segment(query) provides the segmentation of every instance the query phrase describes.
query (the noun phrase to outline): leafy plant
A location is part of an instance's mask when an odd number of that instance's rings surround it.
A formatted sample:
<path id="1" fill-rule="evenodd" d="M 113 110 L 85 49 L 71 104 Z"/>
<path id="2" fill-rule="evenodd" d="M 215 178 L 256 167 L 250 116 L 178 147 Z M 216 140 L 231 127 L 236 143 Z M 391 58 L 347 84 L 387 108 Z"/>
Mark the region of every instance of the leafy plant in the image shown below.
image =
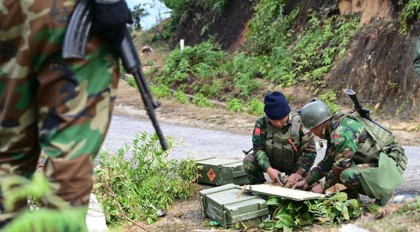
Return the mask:
<path id="1" fill-rule="evenodd" d="M 340 223 L 360 216 L 363 211 L 363 208 L 356 199 L 347 199 L 347 193 L 339 192 L 333 196 L 325 199 L 311 200 L 300 202 L 288 200 L 282 200 L 278 198 L 272 197 L 267 200 L 266 204 L 271 207 L 275 208 L 272 220 L 265 221 L 259 225 L 260 227 L 268 231 L 277 231 L 281 229 L 284 231 L 289 231 L 303 227 L 303 226 L 315 223 L 328 224 Z"/>
<path id="2" fill-rule="evenodd" d="M 249 114 L 256 115 L 263 115 L 264 111 L 264 103 L 259 100 L 254 98 L 250 100 L 247 105 L 247 111 Z"/>
<path id="3" fill-rule="evenodd" d="M 150 88 L 152 92 L 156 97 L 161 98 L 169 98 L 171 96 L 171 92 L 168 86 L 167 86 L 163 84 L 160 84 L 156 86 L 150 86 Z"/>
<path id="4" fill-rule="evenodd" d="M 127 80 L 127 82 L 130 86 L 135 87 L 137 86 L 135 81 L 134 77 L 130 76 Z"/>
<path id="5" fill-rule="evenodd" d="M 244 110 L 244 104 L 242 100 L 236 98 L 232 98 L 227 101 L 226 107 L 228 111 L 237 112 L 243 112 Z"/>
<path id="6" fill-rule="evenodd" d="M 199 93 L 198 93 L 192 101 L 192 103 L 196 104 L 197 106 L 204 107 L 213 107 L 213 103 L 210 102 L 209 99 L 206 98 L 203 94 Z"/>
<path id="7" fill-rule="evenodd" d="M 413 24 L 420 15 L 420 0 L 410 0 L 405 6 L 402 11 L 399 17 L 401 24 L 401 32 L 405 33 L 409 27 Z"/>
<path id="8" fill-rule="evenodd" d="M 102 151 L 99 155 L 99 164 L 96 170 L 97 174 L 97 181 L 94 187 L 94 191 L 106 213 L 106 220 L 116 225 L 121 224 L 127 221 L 134 222 L 140 220 L 144 220 L 148 223 L 152 223 L 158 219 L 158 213 L 162 210 L 167 209 L 172 202 L 177 198 L 185 199 L 191 196 L 195 186 L 192 182 L 196 179 L 198 174 L 195 161 L 191 159 L 177 160 L 168 160 L 167 155 L 161 148 L 156 135 L 151 136 L 145 132 L 136 136 L 132 146 L 127 146 L 119 149 L 118 154 L 112 155 Z M 169 141 L 170 148 L 173 142 Z"/>
<path id="9" fill-rule="evenodd" d="M 403 215 L 403 214 L 408 215 L 417 216 L 417 220 L 419 219 L 420 211 L 420 197 L 417 196 L 415 200 L 411 202 L 406 203 L 400 208 L 397 211 L 398 214 Z"/>
<path id="10" fill-rule="evenodd" d="M 334 102 L 337 100 L 337 97 L 335 93 L 331 90 L 324 93 L 325 94 L 320 95 L 320 99 L 326 104 L 327 104 L 332 113 L 334 113 L 338 111 L 339 110 L 339 106 Z"/>
<path id="11" fill-rule="evenodd" d="M 146 66 L 154 66 L 156 64 L 156 60 L 148 60 L 147 59 Z"/>
<path id="12" fill-rule="evenodd" d="M 6 179 L 2 180 L 1 184 L 3 205 L 7 211 L 12 211 L 13 208 L 16 202 L 21 201 L 27 202 L 27 198 L 31 199 L 31 207 L 20 212 L 17 217 L 12 220 L 2 231 L 8 232 L 17 231 L 74 231 L 87 231 L 85 222 L 86 212 L 86 207 L 82 207 L 76 208 L 72 207 L 66 202 L 54 194 L 50 187 L 46 178 L 40 173 L 36 173 L 32 180 L 31 180 L 18 176 L 12 176 Z M 42 200 L 43 203 L 48 203 L 59 208 L 60 209 L 49 209 L 36 207 L 34 203 L 38 204 Z"/>
<path id="13" fill-rule="evenodd" d="M 181 103 L 184 104 L 188 102 L 189 102 L 189 98 L 186 95 L 182 90 L 179 90 L 175 92 L 174 95 L 176 101 Z"/>

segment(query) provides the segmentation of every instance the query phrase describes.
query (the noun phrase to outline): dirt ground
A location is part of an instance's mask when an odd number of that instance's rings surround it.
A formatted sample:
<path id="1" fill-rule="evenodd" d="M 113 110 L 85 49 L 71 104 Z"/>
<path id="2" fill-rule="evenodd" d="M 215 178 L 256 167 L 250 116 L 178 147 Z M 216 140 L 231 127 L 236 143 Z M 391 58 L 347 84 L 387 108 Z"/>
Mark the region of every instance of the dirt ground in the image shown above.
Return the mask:
<path id="1" fill-rule="evenodd" d="M 205 108 L 201 108 L 191 104 L 182 104 L 166 99 L 154 99 L 159 101 L 162 105 L 157 111 L 157 117 L 160 122 L 170 123 L 200 128 L 227 131 L 240 134 L 251 134 L 257 116 L 245 114 L 227 112 L 222 106 L 218 105 L 213 109 Z M 173 205 L 159 221 L 151 225 L 140 222 L 136 225 L 129 226 L 124 230 L 129 231 L 201 231 L 209 229 L 209 220 L 204 218 L 201 212 L 199 197 L 197 192 L 190 200 L 184 201 L 176 201 Z M 136 89 L 130 86 L 124 81 L 120 81 L 114 114 L 121 115 L 132 116 L 142 118 L 147 118 L 145 110 L 138 110 L 143 108 L 140 97 Z M 391 120 L 386 121 L 381 121 L 382 124 L 392 129 L 400 143 L 406 146 L 420 146 L 420 132 L 412 132 L 413 128 L 418 127 L 420 123 L 419 121 L 409 122 L 398 122 Z M 318 231 L 326 231 L 321 228 L 312 228 Z M 206 188 L 206 186 L 199 186 L 199 188 Z"/>

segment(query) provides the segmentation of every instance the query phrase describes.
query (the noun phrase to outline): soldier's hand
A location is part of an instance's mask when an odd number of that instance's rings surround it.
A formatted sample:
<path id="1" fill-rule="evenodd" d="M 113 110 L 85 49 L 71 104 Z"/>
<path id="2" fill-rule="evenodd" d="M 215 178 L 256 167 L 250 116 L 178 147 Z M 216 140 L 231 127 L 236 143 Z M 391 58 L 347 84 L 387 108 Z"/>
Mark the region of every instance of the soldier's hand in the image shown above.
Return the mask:
<path id="1" fill-rule="evenodd" d="M 278 183 L 283 184 L 280 181 L 279 176 L 278 176 L 280 173 L 281 172 L 271 167 L 270 166 L 267 170 L 267 173 L 272 180 Z"/>
<path id="2" fill-rule="evenodd" d="M 291 185 L 293 185 L 297 183 L 298 181 L 302 180 L 302 176 L 301 175 L 297 173 L 294 173 L 290 175 L 288 179 L 288 183 Z"/>
<path id="3" fill-rule="evenodd" d="M 109 41 L 115 46 L 119 46 L 124 36 L 124 33 L 127 23 L 133 23 L 131 13 L 125 1 L 126 0 L 95 0 L 94 6 L 93 17 L 93 24 L 92 26 L 93 32 Z"/>
<path id="4" fill-rule="evenodd" d="M 325 191 L 322 186 L 321 184 L 318 184 L 314 186 L 311 191 L 315 193 L 321 193 L 321 194 L 325 192 Z"/>
<path id="5" fill-rule="evenodd" d="M 301 180 L 295 184 L 292 188 L 293 189 L 297 188 L 299 189 L 306 190 L 308 187 L 308 185 L 305 179 L 303 179 Z"/>

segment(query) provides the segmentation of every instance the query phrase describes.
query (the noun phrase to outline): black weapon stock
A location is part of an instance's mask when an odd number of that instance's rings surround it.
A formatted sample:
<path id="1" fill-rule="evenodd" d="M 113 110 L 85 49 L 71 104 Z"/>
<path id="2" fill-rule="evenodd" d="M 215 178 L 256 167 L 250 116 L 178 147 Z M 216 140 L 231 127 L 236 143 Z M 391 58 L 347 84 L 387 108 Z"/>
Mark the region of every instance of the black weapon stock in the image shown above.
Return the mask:
<path id="1" fill-rule="evenodd" d="M 124 37 L 122 42 L 118 51 L 122 61 L 125 70 L 129 73 L 133 75 L 148 115 L 152 123 L 158 137 L 163 150 L 167 150 L 168 146 L 167 142 L 161 130 L 156 118 L 155 109 L 161 105 L 154 102 L 149 88 L 141 68 L 141 63 L 131 37 L 127 28 L 124 28 Z M 75 9 L 71 17 L 65 36 L 63 50 L 63 58 L 83 58 L 85 55 L 85 50 L 88 39 L 89 33 L 92 23 L 90 0 L 80 0 L 77 4 Z"/>
<path id="2" fill-rule="evenodd" d="M 386 128 L 382 126 L 382 125 L 371 119 L 370 114 L 371 114 L 371 110 L 365 109 L 363 108 L 358 100 L 355 92 L 351 89 L 344 89 L 344 92 L 349 96 L 353 103 L 355 108 L 355 111 L 357 111 L 361 117 L 365 118 L 377 125 L 389 133 L 391 134 L 393 133 Z"/>

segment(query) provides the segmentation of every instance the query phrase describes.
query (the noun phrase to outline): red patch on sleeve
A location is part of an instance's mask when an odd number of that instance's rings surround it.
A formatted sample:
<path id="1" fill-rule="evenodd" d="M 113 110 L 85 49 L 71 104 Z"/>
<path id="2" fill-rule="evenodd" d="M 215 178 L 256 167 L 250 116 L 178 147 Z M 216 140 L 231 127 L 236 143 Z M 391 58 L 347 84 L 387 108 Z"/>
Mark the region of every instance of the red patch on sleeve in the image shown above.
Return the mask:
<path id="1" fill-rule="evenodd" d="M 338 139 L 339 137 L 338 133 L 337 135 L 336 133 L 334 136 L 334 139 Z"/>
<path id="2" fill-rule="evenodd" d="M 256 135 L 260 135 L 261 131 L 260 132 L 260 128 L 255 128 L 254 133 Z"/>
<path id="3" fill-rule="evenodd" d="M 311 131 L 307 129 L 302 125 L 301 129 L 303 133 L 303 134 L 307 134 Z"/>

